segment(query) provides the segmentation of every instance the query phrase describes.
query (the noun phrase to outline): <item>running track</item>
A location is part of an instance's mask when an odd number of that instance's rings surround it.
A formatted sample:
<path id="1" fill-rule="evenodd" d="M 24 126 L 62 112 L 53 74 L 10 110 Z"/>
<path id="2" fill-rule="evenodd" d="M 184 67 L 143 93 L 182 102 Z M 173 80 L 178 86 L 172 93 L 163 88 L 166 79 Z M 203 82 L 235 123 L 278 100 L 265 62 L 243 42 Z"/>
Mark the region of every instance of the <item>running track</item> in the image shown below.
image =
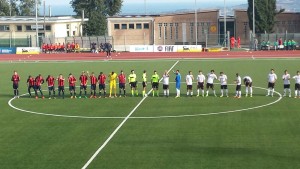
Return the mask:
<path id="1" fill-rule="evenodd" d="M 182 59 L 211 58 L 300 58 L 300 50 L 296 51 L 252 51 L 230 52 L 204 52 L 196 53 L 188 52 L 174 53 L 176 52 L 155 53 L 151 52 L 147 53 L 142 53 L 120 52 L 112 53 L 112 59 L 115 60 L 141 59 L 174 59 L 178 58 Z M 23 54 L 18 55 L 16 54 L 6 54 L 0 55 L 0 62 L 15 61 L 55 61 L 86 60 L 92 61 L 101 60 L 107 59 L 105 53 L 100 53 L 96 54 L 92 53 L 61 53 L 59 54 L 39 54 L 35 55 Z"/>

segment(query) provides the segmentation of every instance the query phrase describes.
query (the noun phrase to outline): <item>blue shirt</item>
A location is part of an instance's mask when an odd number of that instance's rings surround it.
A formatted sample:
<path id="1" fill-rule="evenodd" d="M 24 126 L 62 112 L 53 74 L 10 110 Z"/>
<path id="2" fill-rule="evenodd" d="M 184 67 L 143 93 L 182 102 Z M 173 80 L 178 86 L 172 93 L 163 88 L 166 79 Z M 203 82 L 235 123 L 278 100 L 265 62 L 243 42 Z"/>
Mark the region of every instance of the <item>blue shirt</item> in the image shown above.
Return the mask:
<path id="1" fill-rule="evenodd" d="M 176 74 L 175 80 L 176 84 L 176 88 L 179 89 L 180 89 L 181 80 L 181 76 L 179 72 L 178 74 Z"/>

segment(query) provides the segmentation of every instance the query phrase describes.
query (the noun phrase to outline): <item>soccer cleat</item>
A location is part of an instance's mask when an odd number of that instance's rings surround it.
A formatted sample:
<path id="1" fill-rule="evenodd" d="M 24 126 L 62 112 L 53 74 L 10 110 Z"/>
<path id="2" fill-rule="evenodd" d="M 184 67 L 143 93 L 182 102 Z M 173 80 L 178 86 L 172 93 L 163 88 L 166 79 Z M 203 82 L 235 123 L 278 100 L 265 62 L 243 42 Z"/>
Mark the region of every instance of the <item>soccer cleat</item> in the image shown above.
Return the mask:
<path id="1" fill-rule="evenodd" d="M 208 95 L 207 93 L 205 97 L 208 97 Z"/>
<path id="2" fill-rule="evenodd" d="M 291 95 L 288 96 L 291 98 Z"/>
<path id="3" fill-rule="evenodd" d="M 223 95 L 219 96 L 222 97 L 223 97 Z"/>
<path id="4" fill-rule="evenodd" d="M 97 96 L 94 96 L 94 98 L 97 98 Z"/>
<path id="5" fill-rule="evenodd" d="M 73 96 L 69 97 L 72 99 L 73 99 Z"/>
<path id="6" fill-rule="evenodd" d="M 199 97 L 199 95 L 196 95 L 196 97 Z"/>
<path id="7" fill-rule="evenodd" d="M 269 96 L 269 94 L 265 95 L 268 96 Z"/>
<path id="8" fill-rule="evenodd" d="M 101 98 L 101 96 L 97 97 L 100 98 Z"/>
<path id="9" fill-rule="evenodd" d="M 87 98 L 87 96 L 83 96 L 86 98 Z"/>
<path id="10" fill-rule="evenodd" d="M 88 98 L 93 98 L 93 95 L 92 95 Z"/>
<path id="11" fill-rule="evenodd" d="M 37 99 L 38 99 L 38 96 L 34 97 Z"/>
<path id="12" fill-rule="evenodd" d="M 296 98 L 297 98 L 297 96 L 293 97 Z"/>
<path id="13" fill-rule="evenodd" d="M 80 99 L 81 99 L 81 96 L 77 97 Z"/>
<path id="14" fill-rule="evenodd" d="M 43 99 L 46 97 L 42 96 L 42 100 Z"/>
<path id="15" fill-rule="evenodd" d="M 250 97 L 253 97 L 251 93 Z"/>
<path id="16" fill-rule="evenodd" d="M 242 97 L 240 96 L 236 97 L 239 99 Z"/>
<path id="17" fill-rule="evenodd" d="M 51 99 L 51 97 L 47 98 L 50 99 Z"/>
<path id="18" fill-rule="evenodd" d="M 77 98 L 75 95 L 74 98 Z"/>
<path id="19" fill-rule="evenodd" d="M 17 96 L 17 98 L 20 98 L 20 96 Z"/>
<path id="20" fill-rule="evenodd" d="M 181 96 L 177 96 L 174 98 L 179 98 Z"/>
<path id="21" fill-rule="evenodd" d="M 248 97 L 248 94 L 246 94 L 245 97 Z"/>

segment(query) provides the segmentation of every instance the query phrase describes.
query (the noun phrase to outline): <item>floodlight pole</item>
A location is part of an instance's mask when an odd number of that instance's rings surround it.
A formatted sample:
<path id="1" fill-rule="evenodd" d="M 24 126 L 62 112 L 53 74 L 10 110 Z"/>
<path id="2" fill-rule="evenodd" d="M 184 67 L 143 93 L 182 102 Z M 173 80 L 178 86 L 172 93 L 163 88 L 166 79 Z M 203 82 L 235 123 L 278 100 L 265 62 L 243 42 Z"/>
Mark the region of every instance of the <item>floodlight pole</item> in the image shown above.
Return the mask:
<path id="1" fill-rule="evenodd" d="M 198 38 L 197 25 L 198 24 L 197 17 L 197 0 L 195 0 L 195 43 L 197 44 L 195 44 L 197 47 L 198 39 L 197 36 Z"/>
<path id="2" fill-rule="evenodd" d="M 227 25 L 226 21 L 227 23 L 226 18 L 227 20 L 226 15 L 227 15 L 226 12 L 226 0 L 224 0 L 224 47 L 227 47 L 227 35 L 226 37 L 227 32 L 226 23 Z"/>
<path id="3" fill-rule="evenodd" d="M 35 17 L 36 21 L 36 47 L 39 47 L 38 30 L 38 5 L 37 0 L 35 0 L 35 9 L 36 19 Z"/>
<path id="4" fill-rule="evenodd" d="M 253 37 L 255 37 L 255 0 L 252 1 L 253 5 L 253 12 L 252 10 L 253 14 Z"/>

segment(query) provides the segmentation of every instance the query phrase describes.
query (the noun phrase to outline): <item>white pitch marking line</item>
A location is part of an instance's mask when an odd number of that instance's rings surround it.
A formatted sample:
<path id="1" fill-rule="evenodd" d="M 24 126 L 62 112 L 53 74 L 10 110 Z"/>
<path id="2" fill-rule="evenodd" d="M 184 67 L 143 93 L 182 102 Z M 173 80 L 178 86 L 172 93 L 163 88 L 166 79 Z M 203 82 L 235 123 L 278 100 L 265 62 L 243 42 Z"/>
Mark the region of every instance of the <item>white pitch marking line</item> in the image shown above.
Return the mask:
<path id="1" fill-rule="evenodd" d="M 106 140 L 97 150 L 92 156 L 86 163 L 82 168 L 82 169 L 86 169 L 90 164 L 96 157 L 105 147 L 110 141 L 119 130 L 125 123 L 136 110 L 143 102 L 147 97 L 143 97 L 143 98 L 136 106 L 126 117 L 113 132 Z M 179 62 L 179 60 L 177 60 L 173 65 L 168 71 L 168 72 L 174 68 Z M 148 92 L 148 94 L 151 93 L 152 89 Z M 160 82 L 162 79 L 161 77 Z"/>

